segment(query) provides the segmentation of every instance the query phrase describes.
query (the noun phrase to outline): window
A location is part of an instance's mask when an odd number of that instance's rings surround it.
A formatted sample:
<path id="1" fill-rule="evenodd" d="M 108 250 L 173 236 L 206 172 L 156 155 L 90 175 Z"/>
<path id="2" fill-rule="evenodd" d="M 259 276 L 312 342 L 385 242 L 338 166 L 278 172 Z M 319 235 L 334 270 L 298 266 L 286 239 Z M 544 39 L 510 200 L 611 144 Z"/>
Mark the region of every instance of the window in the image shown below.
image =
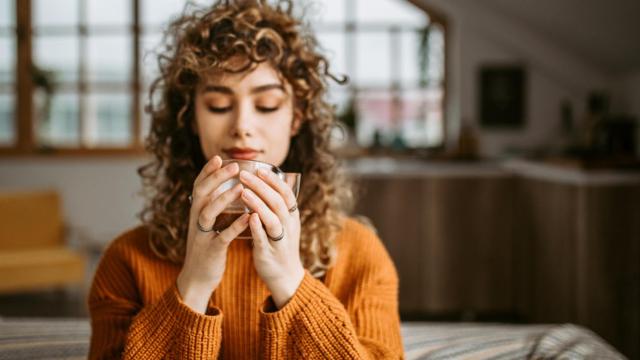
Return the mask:
<path id="1" fill-rule="evenodd" d="M 0 0 L 0 55 L 0 90 L 0 146 L 11 146 L 15 144 L 16 132 L 15 124 L 14 120 L 15 116 L 15 93 L 14 89 L 16 80 L 14 76 L 15 72 L 16 55 L 15 32 L 15 17 L 10 15 L 15 13 L 15 5 L 14 0 Z"/>
<path id="2" fill-rule="evenodd" d="M 350 83 L 347 89 L 336 86 L 330 90 L 330 100 L 338 105 L 338 113 L 345 111 L 348 104 L 353 103 L 357 114 L 356 138 L 361 146 L 372 146 L 376 140 L 383 145 L 397 145 L 413 148 L 437 148 L 444 144 L 445 46 L 445 25 L 443 20 L 405 0 L 326 0 L 321 2 L 318 9 L 307 9 L 308 13 L 318 14 L 311 21 L 321 44 L 325 47 L 335 72 L 349 75 Z"/>
<path id="3" fill-rule="evenodd" d="M 186 0 L 0 0 L 0 70 L 0 153 L 83 153 L 140 151 L 149 126 L 149 118 L 142 110 L 147 98 L 148 86 L 157 73 L 156 51 L 166 24 L 184 8 Z M 434 147 L 443 143 L 444 53 L 444 24 L 405 0 L 327 0 L 310 3 L 304 11 L 329 57 L 334 74 L 349 74 L 351 81 L 349 87 L 331 86 L 328 99 L 337 104 L 340 113 L 352 99 L 360 116 L 356 136 L 361 145 L 370 145 L 376 137 L 388 143 L 400 137 L 410 147 Z M 209 4 L 209 0 L 196 0 L 195 4 Z M 34 66 L 28 66 L 30 58 Z"/>

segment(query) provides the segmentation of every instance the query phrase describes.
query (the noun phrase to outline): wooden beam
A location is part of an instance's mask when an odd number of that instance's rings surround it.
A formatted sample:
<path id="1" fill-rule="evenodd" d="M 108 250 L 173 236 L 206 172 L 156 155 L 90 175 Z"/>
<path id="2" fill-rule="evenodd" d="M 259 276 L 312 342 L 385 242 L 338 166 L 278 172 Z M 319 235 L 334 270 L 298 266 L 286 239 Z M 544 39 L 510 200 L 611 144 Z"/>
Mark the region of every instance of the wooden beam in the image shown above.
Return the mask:
<path id="1" fill-rule="evenodd" d="M 31 150 L 34 146 L 34 128 L 31 120 L 33 117 L 33 107 L 32 100 L 33 96 L 32 69 L 31 44 L 32 43 L 31 34 L 31 0 L 22 0 L 16 2 L 17 36 L 17 55 L 16 70 L 17 110 L 15 113 L 15 127 L 17 130 L 17 139 L 16 148 L 23 150 Z"/>

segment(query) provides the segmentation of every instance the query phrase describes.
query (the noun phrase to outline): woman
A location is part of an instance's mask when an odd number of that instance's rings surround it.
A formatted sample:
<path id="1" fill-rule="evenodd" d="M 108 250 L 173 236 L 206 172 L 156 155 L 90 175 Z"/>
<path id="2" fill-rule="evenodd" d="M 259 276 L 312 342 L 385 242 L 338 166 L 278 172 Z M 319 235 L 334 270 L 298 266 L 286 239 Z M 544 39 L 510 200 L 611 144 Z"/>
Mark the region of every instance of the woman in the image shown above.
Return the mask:
<path id="1" fill-rule="evenodd" d="M 149 107 L 153 123 L 146 147 L 154 156 L 154 162 L 139 168 L 151 201 L 140 215 L 143 225 L 118 236 L 105 251 L 95 276 L 89 298 L 92 329 L 90 358 L 267 358 L 271 359 L 304 358 L 398 359 L 403 357 L 397 305 L 398 278 L 394 265 L 377 236 L 369 228 L 346 216 L 351 196 L 350 184 L 339 173 L 327 140 L 334 120 L 333 109 L 323 101 L 330 73 L 326 59 L 317 52 L 315 42 L 294 17 L 290 3 L 271 6 L 261 2 L 218 3 L 211 8 L 184 14 L 169 27 L 167 51 L 159 57 L 161 74 L 152 86 L 150 97 L 160 94 L 158 103 Z M 282 180 L 269 174 L 241 173 L 236 163 L 221 167 L 223 159 L 254 159 L 276 165 L 287 171 L 304 174 L 298 200 Z M 252 210 L 221 232 L 211 231 L 216 218 L 229 203 L 240 198 Z M 218 188 L 224 181 L 239 175 L 242 184 L 223 192 Z M 235 238 L 249 227 L 253 241 Z"/>

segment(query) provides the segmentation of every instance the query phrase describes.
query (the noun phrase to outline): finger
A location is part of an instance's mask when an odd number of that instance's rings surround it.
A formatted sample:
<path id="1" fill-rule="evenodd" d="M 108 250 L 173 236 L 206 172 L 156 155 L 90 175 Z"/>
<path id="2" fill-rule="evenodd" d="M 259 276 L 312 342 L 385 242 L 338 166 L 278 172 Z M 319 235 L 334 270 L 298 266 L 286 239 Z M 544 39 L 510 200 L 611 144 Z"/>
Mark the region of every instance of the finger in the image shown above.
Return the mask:
<path id="1" fill-rule="evenodd" d="M 284 221 L 287 217 L 288 213 L 288 208 L 282 196 L 267 183 L 256 176 L 246 171 L 240 171 L 240 180 L 257 195 L 264 201 L 264 203 Z"/>
<path id="2" fill-rule="evenodd" d="M 213 190 L 217 189 L 226 181 L 234 177 L 238 174 L 239 170 L 238 164 L 234 162 L 219 169 L 211 173 L 206 177 L 200 181 L 193 191 L 193 208 L 198 210 L 205 205 L 205 200 L 209 199 Z"/>
<path id="3" fill-rule="evenodd" d="M 259 217 L 258 213 L 254 213 L 250 215 L 249 226 L 251 230 L 254 248 L 258 251 L 266 251 L 269 247 L 269 242 L 265 231 Z"/>
<path id="4" fill-rule="evenodd" d="M 297 203 L 296 197 L 292 190 L 290 186 L 279 177 L 275 173 L 267 171 L 263 169 L 259 169 L 257 173 L 259 178 L 266 182 L 271 187 L 277 191 L 284 201 L 287 211 Z"/>
<path id="5" fill-rule="evenodd" d="M 235 239 L 246 229 L 249 224 L 250 214 L 246 213 L 237 219 L 227 228 L 218 234 L 215 238 L 215 242 L 221 243 L 228 246 L 231 242 Z"/>
<path id="6" fill-rule="evenodd" d="M 205 165 L 200 172 L 196 178 L 194 182 L 194 188 L 198 183 L 212 172 L 216 170 L 221 167 L 222 161 L 221 157 L 217 155 L 216 155 L 210 159 Z"/>
<path id="7" fill-rule="evenodd" d="M 232 202 L 240 198 L 243 188 L 241 184 L 237 184 L 237 185 L 221 194 L 220 196 L 209 202 L 203 207 L 199 214 L 198 219 L 200 225 L 207 229 L 212 228 L 219 214 L 223 212 Z"/>
<path id="8" fill-rule="evenodd" d="M 248 207 L 257 213 L 261 222 L 265 226 L 267 234 L 274 238 L 281 235 L 284 228 L 279 219 L 264 202 L 264 201 L 257 196 L 254 192 L 246 188 L 242 192 L 242 199 Z"/>

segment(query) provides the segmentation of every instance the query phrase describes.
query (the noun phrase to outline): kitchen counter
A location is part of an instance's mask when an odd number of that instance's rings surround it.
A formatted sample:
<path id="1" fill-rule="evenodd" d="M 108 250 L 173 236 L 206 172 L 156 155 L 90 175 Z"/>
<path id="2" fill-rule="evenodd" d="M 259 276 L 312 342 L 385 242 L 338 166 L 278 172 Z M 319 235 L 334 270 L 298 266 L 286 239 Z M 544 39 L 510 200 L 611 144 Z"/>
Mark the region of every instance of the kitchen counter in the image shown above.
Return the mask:
<path id="1" fill-rule="evenodd" d="M 370 157 L 347 161 L 347 169 L 349 173 L 357 177 L 374 177 L 379 178 L 394 177 L 501 177 L 514 175 L 541 180 L 545 180 L 568 184 L 583 185 L 605 185 L 640 184 L 640 171 L 593 170 L 588 171 L 535 161 L 517 159 L 497 161 L 432 161 L 401 159 L 395 159 L 387 157 L 374 158 Z"/>
<path id="2" fill-rule="evenodd" d="M 403 160 L 388 158 L 366 158 L 350 161 L 348 168 L 358 186 L 357 214 L 366 216 L 372 221 L 395 263 L 400 279 L 400 313 L 430 316 L 458 316 L 466 318 L 521 319 L 536 322 L 570 322 L 586 326 L 605 338 L 631 358 L 640 358 L 640 347 L 637 341 L 640 324 L 640 241 L 640 171 L 583 170 L 550 163 L 525 160 L 481 161 L 473 162 Z"/>

